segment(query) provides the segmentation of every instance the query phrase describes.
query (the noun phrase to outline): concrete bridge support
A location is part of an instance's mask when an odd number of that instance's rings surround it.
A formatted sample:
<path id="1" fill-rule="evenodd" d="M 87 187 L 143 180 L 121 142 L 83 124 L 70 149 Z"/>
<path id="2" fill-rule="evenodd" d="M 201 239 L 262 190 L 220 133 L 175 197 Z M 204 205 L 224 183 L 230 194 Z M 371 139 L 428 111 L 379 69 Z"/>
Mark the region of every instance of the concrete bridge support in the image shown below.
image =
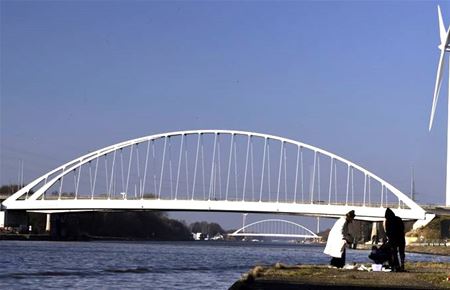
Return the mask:
<path id="1" fill-rule="evenodd" d="M 45 232 L 50 232 L 51 228 L 51 215 L 52 214 L 48 213 L 46 215 L 46 221 Z"/>

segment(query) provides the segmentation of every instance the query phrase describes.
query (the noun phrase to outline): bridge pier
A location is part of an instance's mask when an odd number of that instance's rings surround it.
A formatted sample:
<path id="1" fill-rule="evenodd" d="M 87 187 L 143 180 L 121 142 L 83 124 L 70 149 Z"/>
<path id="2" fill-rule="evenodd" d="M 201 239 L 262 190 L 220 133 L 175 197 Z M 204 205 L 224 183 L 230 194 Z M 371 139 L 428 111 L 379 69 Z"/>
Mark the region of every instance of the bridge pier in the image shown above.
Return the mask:
<path id="1" fill-rule="evenodd" d="M 46 215 L 46 221 L 45 232 L 49 233 L 51 230 L 51 215 L 52 214 L 48 213 Z"/>
<path id="2" fill-rule="evenodd" d="M 379 222 L 373 222 L 372 225 L 371 233 L 370 237 L 371 243 L 377 245 L 381 237 L 381 231 L 379 229 Z"/>
<path id="3" fill-rule="evenodd" d="M 5 212 L 0 210 L 0 228 L 4 228 L 5 226 Z"/>
<path id="4" fill-rule="evenodd" d="M 25 210 L 5 210 L 0 212 L 0 227 L 13 229 L 11 233 L 28 234 L 42 235 L 50 232 L 50 215 L 42 213 L 34 212 L 29 212 Z"/>

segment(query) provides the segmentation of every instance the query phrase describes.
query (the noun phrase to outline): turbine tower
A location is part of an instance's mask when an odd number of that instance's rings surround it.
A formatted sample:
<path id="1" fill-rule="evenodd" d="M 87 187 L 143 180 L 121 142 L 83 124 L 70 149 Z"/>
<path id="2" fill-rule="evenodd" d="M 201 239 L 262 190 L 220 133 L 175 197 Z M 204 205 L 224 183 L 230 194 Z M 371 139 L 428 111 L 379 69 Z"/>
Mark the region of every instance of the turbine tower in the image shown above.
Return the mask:
<path id="1" fill-rule="evenodd" d="M 438 65 L 433 99 L 429 125 L 429 131 L 431 131 L 432 126 L 439 95 L 440 90 L 442 82 L 443 73 L 443 69 L 445 61 L 444 59 L 445 53 L 450 51 L 450 27 L 447 29 L 445 28 L 440 7 L 438 6 L 439 29 L 440 33 L 440 40 L 441 42 L 438 48 L 440 49 L 440 56 Z M 446 206 L 449 207 L 450 205 L 450 71 L 449 73 L 449 80 L 448 105 L 447 128 L 447 150 L 446 179 Z"/>

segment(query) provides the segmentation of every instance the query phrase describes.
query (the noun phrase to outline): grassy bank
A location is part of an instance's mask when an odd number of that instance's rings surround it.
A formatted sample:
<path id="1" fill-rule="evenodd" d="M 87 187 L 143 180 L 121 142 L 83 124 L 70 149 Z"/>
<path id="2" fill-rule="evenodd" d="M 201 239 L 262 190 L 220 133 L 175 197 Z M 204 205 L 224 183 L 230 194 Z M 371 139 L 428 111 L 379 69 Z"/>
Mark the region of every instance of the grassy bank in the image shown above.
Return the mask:
<path id="1" fill-rule="evenodd" d="M 446 263 L 422 262 L 418 263 L 407 263 L 406 268 L 407 272 L 398 273 L 388 272 L 372 272 L 353 270 L 348 270 L 329 268 L 325 265 L 302 265 L 288 266 L 279 264 L 267 267 L 257 266 L 244 275 L 242 280 L 235 283 L 230 289 L 236 290 L 249 289 L 450 289 L 450 281 L 447 280 L 450 275 L 450 264 Z M 371 267 L 367 263 L 365 267 Z"/>
<path id="2" fill-rule="evenodd" d="M 438 245 L 433 246 L 431 245 L 421 245 L 414 244 L 410 245 L 407 245 L 405 251 L 410 253 L 414 253 L 429 254 L 435 255 L 450 256 L 450 243 L 446 246 L 442 245 L 438 246 Z M 370 250 L 372 247 L 372 245 L 360 244 L 359 244 L 357 248 L 359 250 Z"/>
<path id="3" fill-rule="evenodd" d="M 450 245 L 448 246 L 428 246 L 416 245 L 418 246 L 412 245 L 410 245 L 406 247 L 406 251 L 408 252 L 415 253 L 419 253 L 428 254 L 439 255 L 450 256 Z"/>

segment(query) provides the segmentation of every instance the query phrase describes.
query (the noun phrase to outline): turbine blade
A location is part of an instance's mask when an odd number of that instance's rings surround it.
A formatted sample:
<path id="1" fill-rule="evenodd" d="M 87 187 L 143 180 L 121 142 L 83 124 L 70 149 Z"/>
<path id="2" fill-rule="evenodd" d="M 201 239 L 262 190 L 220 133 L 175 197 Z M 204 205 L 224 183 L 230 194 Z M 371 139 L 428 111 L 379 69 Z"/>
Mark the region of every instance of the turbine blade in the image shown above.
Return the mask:
<path id="1" fill-rule="evenodd" d="M 445 28 L 442 16 L 441 10 L 439 4 L 438 6 L 438 10 L 439 28 L 441 44 L 445 46 L 445 43 L 447 39 L 447 32 Z"/>
<path id="2" fill-rule="evenodd" d="M 441 86 L 443 73 L 443 67 L 445 63 L 444 57 L 445 55 L 445 41 L 443 46 L 442 46 L 439 60 L 436 79 L 434 93 L 432 104 L 432 108 L 430 118 L 429 127 L 429 131 L 431 131 L 432 126 L 436 108 L 439 96 L 439 94 Z"/>

